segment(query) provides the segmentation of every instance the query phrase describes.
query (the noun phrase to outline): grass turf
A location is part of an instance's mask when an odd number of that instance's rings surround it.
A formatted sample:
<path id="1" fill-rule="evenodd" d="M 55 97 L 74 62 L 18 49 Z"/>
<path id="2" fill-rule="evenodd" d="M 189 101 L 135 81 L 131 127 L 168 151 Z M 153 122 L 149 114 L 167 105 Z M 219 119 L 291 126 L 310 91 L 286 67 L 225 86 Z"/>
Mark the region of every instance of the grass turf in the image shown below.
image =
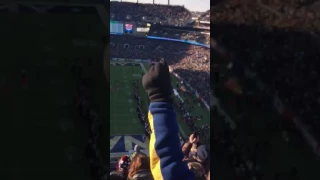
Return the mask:
<path id="1" fill-rule="evenodd" d="M 110 85 L 111 89 L 110 94 L 110 127 L 111 127 L 110 131 L 110 135 L 130 135 L 139 134 L 144 135 L 144 127 L 141 123 L 137 116 L 136 109 L 137 105 L 134 99 L 133 94 L 133 90 L 132 81 L 135 80 L 141 82 L 141 76 L 134 76 L 134 74 L 141 75 L 142 71 L 143 72 L 140 66 L 119 66 L 111 65 L 110 72 L 111 73 L 110 78 L 111 80 Z M 142 105 L 146 103 L 146 96 L 140 95 L 142 99 Z M 117 84 L 119 84 L 119 90 L 115 89 Z M 142 85 L 139 86 L 140 90 L 143 90 Z M 146 107 L 143 108 L 146 110 Z"/>
<path id="2" fill-rule="evenodd" d="M 133 102 L 132 95 L 133 89 L 131 84 L 132 80 L 137 80 L 141 84 L 141 77 L 139 76 L 144 71 L 138 66 L 112 66 L 111 70 L 111 85 L 113 90 L 110 94 L 110 103 L 111 113 L 110 128 L 111 126 L 110 133 L 111 135 L 120 134 L 143 134 L 144 130 L 140 122 L 137 122 L 137 116 L 135 110 L 136 104 L 129 102 Z M 195 108 L 191 112 L 194 116 L 199 115 L 197 116 L 203 115 L 203 120 L 195 122 L 197 125 L 210 124 L 210 112 L 202 107 L 200 107 L 193 102 L 195 97 L 186 96 L 188 97 L 183 97 L 183 99 L 188 99 Z M 183 118 L 181 114 L 177 113 L 177 119 L 180 127 L 183 132 L 186 136 L 191 133 L 190 129 L 186 125 L 183 121 Z M 140 88 L 140 95 L 142 99 L 142 108 L 146 115 L 148 109 L 147 96 L 144 91 L 141 85 Z M 177 77 L 171 76 L 173 84 L 179 83 L 176 78 Z M 116 90 L 116 84 L 119 84 L 120 88 L 119 90 Z M 143 64 L 144 68 L 148 68 L 148 64 Z"/>
<path id="3" fill-rule="evenodd" d="M 190 104 L 195 108 L 191 109 L 190 114 L 192 114 L 192 116 L 198 116 L 203 115 L 203 117 L 200 121 L 196 121 L 195 124 L 198 126 L 204 125 L 206 124 L 210 126 L 210 111 L 209 111 L 203 106 L 198 106 L 196 102 L 195 104 L 195 100 L 197 100 L 196 96 L 193 94 L 192 96 L 186 95 L 188 96 L 182 96 L 180 93 L 181 98 L 190 102 Z M 184 122 L 183 120 L 183 116 L 179 113 L 177 113 L 177 117 L 180 127 L 185 134 L 187 136 L 192 133 L 189 128 Z M 176 84 L 180 84 L 180 86 L 182 85 L 177 78 L 173 75 L 171 75 L 171 78 L 173 87 L 176 87 Z M 209 128 L 209 132 L 210 134 L 210 130 Z M 183 138 L 187 138 L 189 137 L 185 137 Z M 210 83 L 209 81 L 208 83 Z M 209 140 L 208 142 L 210 142 Z"/>

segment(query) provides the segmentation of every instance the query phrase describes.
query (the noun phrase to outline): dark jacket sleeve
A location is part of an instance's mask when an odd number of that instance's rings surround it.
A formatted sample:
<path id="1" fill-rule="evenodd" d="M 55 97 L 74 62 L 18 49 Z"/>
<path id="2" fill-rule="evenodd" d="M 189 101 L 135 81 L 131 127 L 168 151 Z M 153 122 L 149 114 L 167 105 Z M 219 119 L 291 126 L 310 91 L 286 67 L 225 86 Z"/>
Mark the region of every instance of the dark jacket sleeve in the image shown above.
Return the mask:
<path id="1" fill-rule="evenodd" d="M 151 171 L 153 176 L 155 180 L 195 180 L 195 177 L 192 171 L 189 170 L 186 163 L 182 161 L 183 155 L 180 145 L 179 136 L 179 130 L 175 112 L 172 104 L 163 102 L 152 102 L 149 107 L 148 119 L 150 124 L 151 132 L 149 150 Z"/>

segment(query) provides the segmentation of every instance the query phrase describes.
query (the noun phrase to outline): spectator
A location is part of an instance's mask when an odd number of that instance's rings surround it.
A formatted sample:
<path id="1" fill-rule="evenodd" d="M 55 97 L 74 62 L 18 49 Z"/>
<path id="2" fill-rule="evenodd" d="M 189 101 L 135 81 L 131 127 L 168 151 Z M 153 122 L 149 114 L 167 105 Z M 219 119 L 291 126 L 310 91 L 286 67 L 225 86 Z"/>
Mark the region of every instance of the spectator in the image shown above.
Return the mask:
<path id="1" fill-rule="evenodd" d="M 110 176 L 111 175 L 119 176 L 125 179 L 127 179 L 128 175 L 128 170 L 130 166 L 130 159 L 128 155 L 123 155 L 119 160 L 117 166 L 117 170 L 112 172 L 110 172 Z"/>
<path id="2" fill-rule="evenodd" d="M 117 2 L 111 1 L 109 6 L 109 1 L 106 5 L 109 10 L 110 6 L 110 19 L 117 21 L 128 21 L 140 23 L 145 22 L 159 23 L 167 25 L 180 26 L 184 26 L 191 21 L 192 16 L 190 12 L 185 7 L 181 6 L 166 5 L 154 4 L 143 4 L 127 2 Z"/>
<path id="3" fill-rule="evenodd" d="M 128 173 L 128 179 L 133 180 L 153 180 L 153 178 L 150 169 L 149 157 L 147 155 L 140 152 L 137 152 L 132 159 L 130 167 Z"/>
<path id="4" fill-rule="evenodd" d="M 179 135 L 178 137 L 179 130 L 172 102 L 172 88 L 170 84 L 170 77 L 168 65 L 163 61 L 159 63 L 155 63 L 143 77 L 142 82 L 144 88 L 148 94 L 150 102 L 149 109 L 149 116 L 148 120 L 151 128 L 151 132 L 149 149 L 150 155 L 150 167 L 154 179 L 172 180 L 175 179 L 194 180 L 195 178 L 193 173 L 188 168 L 186 163 L 182 161 L 183 157 L 179 140 Z"/>
<path id="5" fill-rule="evenodd" d="M 198 180 L 206 180 L 207 178 L 205 171 L 205 170 L 201 164 L 197 162 L 188 162 L 188 166 L 191 171 L 195 174 L 195 178 Z"/>
<path id="6" fill-rule="evenodd" d="M 209 160 L 209 155 L 206 146 L 200 142 L 200 139 L 198 135 L 195 136 L 195 134 L 191 134 L 189 138 L 189 142 L 191 145 L 191 147 L 189 155 L 189 159 L 195 160 L 200 163 L 204 165 L 208 162 L 206 161 Z"/>

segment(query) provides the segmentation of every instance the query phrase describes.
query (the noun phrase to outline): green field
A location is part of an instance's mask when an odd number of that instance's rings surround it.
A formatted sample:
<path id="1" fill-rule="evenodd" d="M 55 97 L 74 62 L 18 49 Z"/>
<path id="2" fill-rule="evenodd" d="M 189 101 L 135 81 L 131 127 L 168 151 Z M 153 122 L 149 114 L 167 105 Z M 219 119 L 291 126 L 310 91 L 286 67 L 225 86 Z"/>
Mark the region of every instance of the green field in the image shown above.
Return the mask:
<path id="1" fill-rule="evenodd" d="M 203 106 L 200 107 L 196 104 L 198 103 L 193 103 L 197 98 L 194 96 L 185 96 L 187 97 L 182 96 L 182 99 L 187 100 L 192 104 L 194 108 L 192 110 L 191 108 L 190 114 L 191 112 L 192 116 L 198 116 L 203 115 L 203 116 L 202 120 L 198 121 L 196 121 L 196 125 L 199 126 L 207 124 L 210 126 L 210 112 Z M 183 118 L 181 114 L 179 113 L 177 113 L 177 118 L 180 125 L 180 127 L 185 134 L 187 136 L 192 133 L 185 123 L 183 122 Z M 171 75 L 171 79 L 172 81 L 173 87 L 176 87 L 176 84 L 178 84 L 182 85 L 174 75 Z M 210 139 L 209 140 L 208 138 L 207 143 L 210 143 Z M 175 100 L 178 101 L 178 99 Z M 209 81 L 208 83 L 210 83 Z M 185 138 L 187 138 L 186 136 Z M 210 134 L 210 131 L 209 132 Z"/>
<path id="2" fill-rule="evenodd" d="M 137 105 L 134 99 L 133 94 L 134 89 L 131 83 L 134 80 L 141 82 L 141 73 L 143 72 L 140 66 L 119 66 L 111 65 L 110 72 L 111 73 L 110 78 L 111 78 L 110 87 L 113 89 L 110 92 L 110 128 L 110 135 L 144 135 L 144 125 L 140 121 L 137 116 L 136 109 Z M 147 105 L 146 96 L 140 93 L 142 100 L 143 110 L 147 113 Z M 117 84 L 119 84 L 119 90 L 115 89 Z M 142 84 L 140 87 L 140 92 L 143 92 Z M 135 74 L 140 76 L 134 76 Z"/>
<path id="3" fill-rule="evenodd" d="M 114 90 L 110 92 L 110 106 L 111 110 L 110 121 L 110 135 L 123 135 L 140 134 L 144 134 L 144 128 L 142 124 L 138 121 L 136 112 L 135 111 L 136 105 L 132 98 L 133 98 L 133 88 L 131 84 L 132 80 L 136 80 L 141 83 L 141 76 L 140 76 L 143 72 L 140 66 L 132 66 L 111 66 L 111 88 Z M 203 119 L 196 122 L 198 126 L 205 124 L 210 125 L 210 112 L 203 108 L 193 104 L 195 108 L 190 113 L 195 116 L 198 115 L 198 116 L 203 115 Z M 186 138 L 191 132 L 184 122 L 181 114 L 177 112 L 177 119 L 179 123 L 180 129 L 181 134 Z M 147 96 L 141 85 L 140 88 L 140 95 L 142 99 L 142 108 L 146 115 L 148 110 Z M 174 84 L 178 83 L 176 77 L 172 76 L 172 83 Z M 183 97 L 183 99 L 189 99 L 192 103 L 195 97 Z M 120 84 L 120 89 L 115 91 L 116 84 Z M 148 67 L 147 63 L 142 65 L 146 68 Z"/>
<path id="4" fill-rule="evenodd" d="M 79 179 L 89 180 L 89 168 L 83 156 L 83 150 L 86 142 L 88 129 L 83 121 L 77 117 L 74 102 L 77 83 L 77 79 L 72 72 L 73 58 L 78 58 L 77 64 L 85 64 L 89 56 L 94 60 L 91 67 L 85 68 L 85 72 L 95 69 L 93 75 L 96 80 L 94 89 L 95 93 L 94 105 L 99 117 L 103 119 L 105 128 L 109 114 L 95 107 L 108 107 L 108 101 L 107 86 L 104 79 L 102 67 L 102 39 L 105 29 L 99 18 L 95 15 L 68 15 L 46 14 L 39 15 L 35 14 L 12 14 L 8 16 L 0 16 L 2 24 L 0 31 L 2 47 L 0 51 L 2 59 L 0 69 L 0 105 L 2 121 L 0 128 L 2 144 L 1 148 L 0 179 Z M 26 70 L 29 80 L 29 86 L 25 89 L 21 84 L 21 70 Z M 95 33 L 86 32 L 88 24 L 95 26 Z M 72 25 L 76 25 L 76 33 L 72 35 Z M 6 85 L 10 93 L 4 93 L 3 89 Z"/>

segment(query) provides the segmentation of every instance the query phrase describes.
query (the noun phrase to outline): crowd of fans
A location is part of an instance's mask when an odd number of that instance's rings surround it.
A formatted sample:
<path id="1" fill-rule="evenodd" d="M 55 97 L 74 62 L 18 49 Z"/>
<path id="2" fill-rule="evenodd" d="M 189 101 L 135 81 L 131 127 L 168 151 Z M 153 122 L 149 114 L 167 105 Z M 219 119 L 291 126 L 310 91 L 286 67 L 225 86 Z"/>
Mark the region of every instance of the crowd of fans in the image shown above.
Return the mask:
<path id="1" fill-rule="evenodd" d="M 270 23 L 268 28 L 262 27 L 250 27 L 246 25 L 213 25 L 215 30 L 213 36 L 220 43 L 233 52 L 236 59 L 250 68 L 253 72 L 257 72 L 258 77 L 264 82 L 273 93 L 277 91 L 286 106 L 287 106 L 299 116 L 310 128 L 319 140 L 320 136 L 318 129 L 320 128 L 318 120 L 320 116 L 319 112 L 316 110 L 320 108 L 320 82 L 317 70 L 319 55 L 319 43 L 317 38 L 311 31 L 297 32 L 287 28 L 282 29 Z M 241 18 L 250 13 L 241 8 L 234 10 L 241 14 Z M 219 15 L 219 19 L 216 24 L 225 18 L 228 19 L 230 16 L 226 13 Z M 228 4 L 223 7 L 229 7 L 229 14 L 233 15 L 233 6 Z M 213 22 L 216 15 L 219 12 L 212 14 Z M 296 9 L 295 12 L 300 12 L 303 7 Z M 293 22 L 292 28 L 298 28 Z M 258 15 L 260 11 L 253 9 Z M 296 21 L 301 20 L 297 17 Z M 271 14 L 270 12 L 265 14 Z"/>
<path id="2" fill-rule="evenodd" d="M 154 180 L 154 179 L 151 173 L 150 166 L 150 160 L 147 154 L 143 152 L 139 146 L 135 145 L 133 152 L 129 154 L 126 154 L 120 157 L 116 165 L 117 166 L 115 170 L 110 172 L 110 180 L 126 180 L 128 179 L 133 180 Z M 194 173 L 197 180 L 205 180 L 210 179 L 210 160 L 209 151 L 207 147 L 202 143 L 201 143 L 198 135 L 192 134 L 187 142 L 182 145 L 181 149 L 184 156 L 183 161 L 187 163 L 189 169 Z"/>
<path id="3" fill-rule="evenodd" d="M 145 136 L 149 138 L 150 140 L 150 136 L 151 132 L 150 126 L 146 118 L 145 114 L 142 109 L 141 103 L 142 103 L 141 97 L 139 95 L 139 86 L 138 81 L 133 81 L 132 84 L 134 89 L 134 93 L 133 91 L 134 98 L 137 104 L 136 111 L 138 115 L 138 118 L 142 124 L 145 128 Z"/>
<path id="4" fill-rule="evenodd" d="M 91 76 L 84 76 L 83 72 L 81 67 L 74 66 L 74 71 L 80 80 L 80 85 L 75 97 L 77 112 L 82 120 L 84 120 L 88 128 L 89 133 L 88 142 L 85 148 L 85 156 L 89 164 L 90 168 L 90 174 L 93 179 L 101 180 L 106 178 L 107 174 L 106 173 L 106 169 L 104 169 L 104 165 L 102 159 L 101 153 L 99 147 L 99 139 L 101 131 L 101 122 L 96 114 L 92 108 L 92 103 L 91 95 L 93 94 L 92 89 L 92 83 L 93 81 Z"/>
<path id="5" fill-rule="evenodd" d="M 190 102 L 186 97 L 183 102 L 181 101 L 177 98 L 175 102 L 174 103 L 175 108 L 176 106 L 177 113 L 181 114 L 183 118 L 183 120 L 190 130 L 191 132 L 195 132 L 198 133 L 201 138 L 203 143 L 208 144 L 210 144 L 210 132 L 210 128 L 208 124 L 197 126 L 196 121 L 200 121 L 203 117 L 202 113 L 199 115 L 195 115 L 190 112 L 194 109 L 194 104 L 199 104 L 197 105 L 202 106 L 200 101 L 195 99 L 194 102 Z M 184 97 L 189 96 L 193 97 L 194 95 L 189 91 L 183 91 L 183 90 L 179 88 L 179 84 L 177 84 L 177 90 L 178 88 L 180 94 Z"/>
<path id="6" fill-rule="evenodd" d="M 150 36 L 155 36 L 168 38 L 184 40 L 193 41 L 204 44 L 208 45 L 210 43 L 210 39 L 209 30 L 205 31 L 181 31 L 169 29 L 163 29 L 159 30 L 155 29 L 151 29 L 149 33 Z"/>
<path id="7" fill-rule="evenodd" d="M 184 26 L 191 21 L 191 13 L 185 7 L 181 6 L 164 5 L 156 4 L 144 4 L 125 2 L 118 2 L 110 1 L 110 20 L 123 21 L 148 22 L 155 23 L 160 23 L 166 25 L 180 26 Z"/>
<path id="8" fill-rule="evenodd" d="M 206 12 L 201 15 L 200 16 L 198 19 L 199 21 L 203 21 L 210 22 L 210 10 L 207 10 Z"/>
<path id="9" fill-rule="evenodd" d="M 156 40 L 138 37 L 128 36 L 110 36 L 111 57 L 124 58 L 136 59 L 151 60 L 162 58 L 166 59 L 168 63 L 173 70 L 175 72 L 183 78 L 186 83 L 188 83 L 197 90 L 198 94 L 202 97 L 208 102 L 210 102 L 210 87 L 209 83 L 210 79 L 210 50 L 207 48 L 188 44 L 184 43 L 161 40 Z"/>

